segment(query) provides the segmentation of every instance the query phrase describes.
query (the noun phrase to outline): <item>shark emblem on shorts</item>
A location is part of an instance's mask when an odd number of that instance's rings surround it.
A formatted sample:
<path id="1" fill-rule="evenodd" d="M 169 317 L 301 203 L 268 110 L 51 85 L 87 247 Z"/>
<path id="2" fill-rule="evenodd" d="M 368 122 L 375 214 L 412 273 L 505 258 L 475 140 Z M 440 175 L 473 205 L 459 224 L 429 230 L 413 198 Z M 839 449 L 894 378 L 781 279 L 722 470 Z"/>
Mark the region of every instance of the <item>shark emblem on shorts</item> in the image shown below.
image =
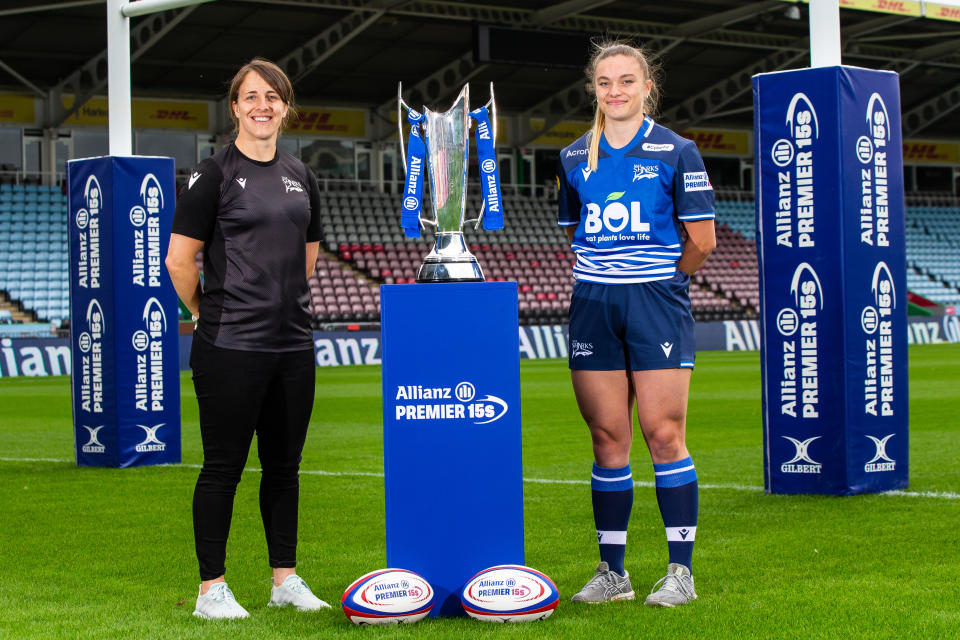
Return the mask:
<path id="1" fill-rule="evenodd" d="M 572 357 L 585 356 L 589 356 L 593 354 L 593 343 L 585 343 L 574 340 L 571 341 L 572 353 Z"/>

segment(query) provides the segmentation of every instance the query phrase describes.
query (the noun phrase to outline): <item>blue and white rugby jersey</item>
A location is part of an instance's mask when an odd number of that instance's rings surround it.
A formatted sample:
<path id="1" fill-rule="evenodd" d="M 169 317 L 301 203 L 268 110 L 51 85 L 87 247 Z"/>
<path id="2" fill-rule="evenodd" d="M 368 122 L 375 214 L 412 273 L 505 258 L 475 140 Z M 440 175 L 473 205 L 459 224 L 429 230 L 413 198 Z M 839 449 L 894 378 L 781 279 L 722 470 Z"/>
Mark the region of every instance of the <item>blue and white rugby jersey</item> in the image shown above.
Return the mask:
<path id="1" fill-rule="evenodd" d="M 558 222 L 560 226 L 576 226 L 572 247 L 578 258 L 573 271 L 575 279 L 608 284 L 626 284 L 673 278 L 683 248 L 680 222 L 715 219 L 713 190 L 695 143 L 681 137 L 647 117 L 633 140 L 622 148 L 614 149 L 601 137 L 597 172 L 588 170 L 589 132 L 562 150 L 558 162 L 559 199 Z"/>

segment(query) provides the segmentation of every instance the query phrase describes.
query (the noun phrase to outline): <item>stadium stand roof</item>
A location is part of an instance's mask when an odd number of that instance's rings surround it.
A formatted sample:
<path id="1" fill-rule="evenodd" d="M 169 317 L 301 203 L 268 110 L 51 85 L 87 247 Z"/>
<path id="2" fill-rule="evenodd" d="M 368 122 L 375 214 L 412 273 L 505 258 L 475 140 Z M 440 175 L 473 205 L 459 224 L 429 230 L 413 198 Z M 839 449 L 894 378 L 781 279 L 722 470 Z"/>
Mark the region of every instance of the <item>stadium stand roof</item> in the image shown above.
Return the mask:
<path id="1" fill-rule="evenodd" d="M 445 108 L 464 81 L 472 83 L 475 105 L 487 99 L 486 83 L 494 81 L 500 112 L 545 117 L 548 124 L 565 119 L 588 119 L 593 111 L 583 88 L 583 67 L 592 37 L 626 36 L 660 54 L 663 70 L 661 121 L 675 127 L 752 127 L 751 74 L 808 65 L 808 6 L 777 0 L 671 0 L 667 3 L 626 0 L 486 0 L 470 3 L 439 0 L 218 0 L 132 20 L 133 90 L 135 95 L 214 99 L 221 97 L 237 65 L 257 54 L 281 62 L 293 76 L 300 104 L 363 107 L 379 110 L 387 131 L 389 114 L 395 110 L 397 80 L 403 80 L 407 102 Z M 901 75 L 905 137 L 960 138 L 960 32 L 956 22 L 844 9 L 841 13 L 844 64 L 897 70 Z M 106 78 L 105 0 L 14 0 L 0 4 L 0 89 L 102 95 Z M 47 125 L 56 127 L 66 115 L 62 112 L 47 114 Z"/>

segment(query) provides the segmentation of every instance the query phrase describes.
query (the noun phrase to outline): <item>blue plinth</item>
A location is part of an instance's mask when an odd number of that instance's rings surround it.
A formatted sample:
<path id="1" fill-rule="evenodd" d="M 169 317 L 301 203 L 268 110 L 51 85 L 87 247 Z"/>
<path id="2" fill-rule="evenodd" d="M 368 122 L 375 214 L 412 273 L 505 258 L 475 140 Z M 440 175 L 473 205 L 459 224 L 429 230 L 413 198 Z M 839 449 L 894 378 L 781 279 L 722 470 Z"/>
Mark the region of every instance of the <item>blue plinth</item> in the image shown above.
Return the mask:
<path id="1" fill-rule="evenodd" d="M 517 284 L 512 282 L 486 283 L 387 285 L 381 286 L 386 532 L 388 566 L 413 570 L 426 578 L 437 592 L 432 616 L 463 615 L 458 594 L 468 579 L 481 570 L 500 563 L 524 564 Z"/>
<path id="2" fill-rule="evenodd" d="M 758 75 L 754 80 L 758 250 L 760 268 L 765 487 L 771 493 L 855 494 L 905 488 L 908 481 L 907 319 L 904 202 L 899 87 L 896 73 L 839 66 Z"/>

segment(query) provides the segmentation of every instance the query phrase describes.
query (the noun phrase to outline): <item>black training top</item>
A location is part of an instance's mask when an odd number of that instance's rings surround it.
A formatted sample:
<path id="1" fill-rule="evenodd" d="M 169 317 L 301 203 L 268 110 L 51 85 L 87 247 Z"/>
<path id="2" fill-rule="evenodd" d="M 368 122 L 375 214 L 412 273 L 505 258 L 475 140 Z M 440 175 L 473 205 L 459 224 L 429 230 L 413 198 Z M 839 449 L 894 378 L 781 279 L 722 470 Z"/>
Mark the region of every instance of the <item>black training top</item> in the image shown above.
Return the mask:
<path id="1" fill-rule="evenodd" d="M 306 243 L 321 240 L 319 190 L 314 174 L 300 161 L 280 149 L 272 161 L 261 162 L 245 157 L 233 143 L 202 161 L 191 174 L 187 187 L 179 194 L 171 232 L 203 241 L 204 279 L 197 333 L 217 347 L 237 350 L 278 352 L 312 348 L 309 303 L 310 296 L 306 278 Z"/>

